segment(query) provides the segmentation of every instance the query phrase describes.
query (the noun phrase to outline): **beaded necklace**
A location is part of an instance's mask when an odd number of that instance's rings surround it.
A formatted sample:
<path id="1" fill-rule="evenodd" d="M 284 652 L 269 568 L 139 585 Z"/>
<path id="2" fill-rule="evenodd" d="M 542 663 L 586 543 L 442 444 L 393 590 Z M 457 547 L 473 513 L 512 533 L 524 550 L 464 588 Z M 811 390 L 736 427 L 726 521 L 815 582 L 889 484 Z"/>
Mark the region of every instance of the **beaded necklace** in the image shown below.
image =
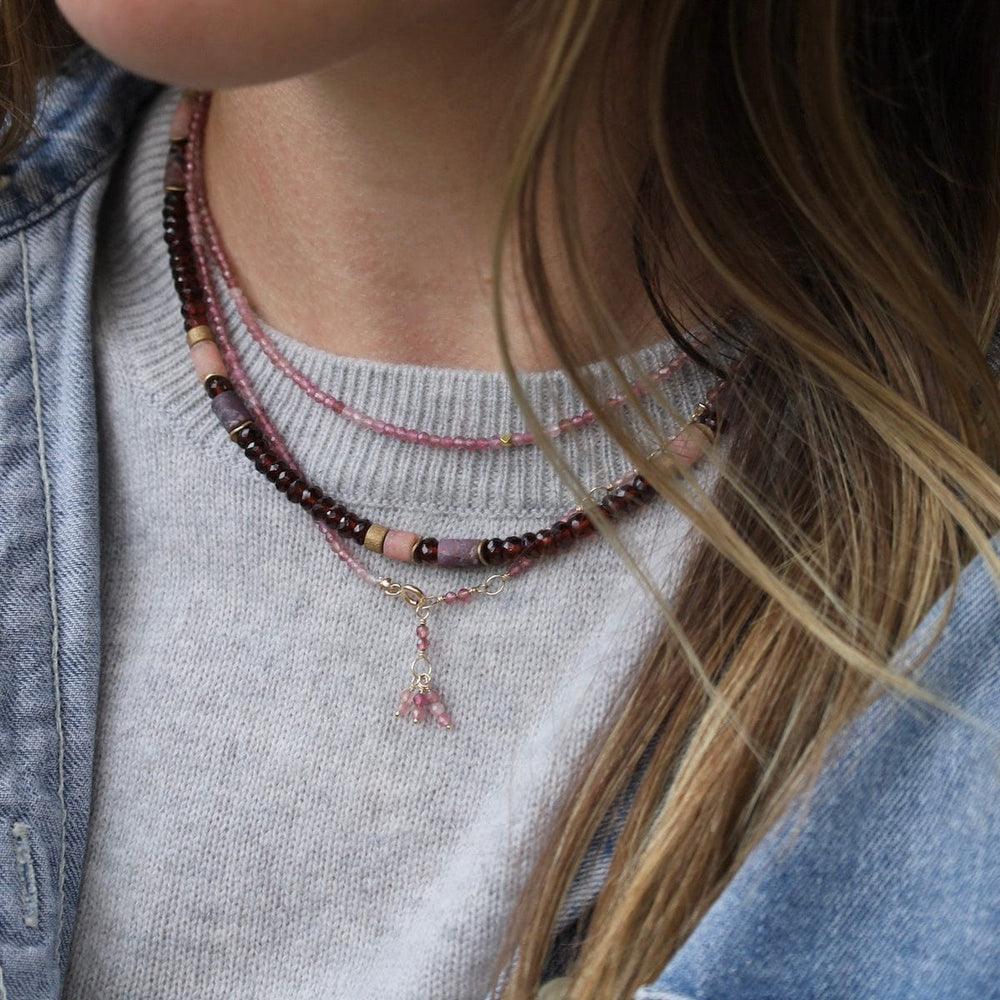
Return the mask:
<path id="1" fill-rule="evenodd" d="M 201 171 L 201 142 L 208 99 L 200 95 L 184 95 L 173 117 L 164 181 L 164 234 L 193 366 L 208 395 L 213 412 L 231 438 L 277 490 L 312 516 L 334 553 L 364 582 L 377 586 L 384 595 L 401 600 L 415 612 L 417 641 L 409 685 L 400 694 L 396 714 L 418 724 L 431 717 L 441 728 L 452 729 L 452 720 L 440 692 L 433 686 L 428 619 L 432 609 L 466 603 L 478 596 L 499 596 L 510 580 L 525 574 L 538 559 L 559 553 L 596 531 L 591 514 L 580 505 L 548 527 L 505 538 L 435 538 L 379 524 L 347 509 L 305 477 L 268 417 L 236 353 L 214 291 L 209 256 L 211 233 L 205 230 L 204 190 L 193 180 Z M 343 540 L 350 541 L 375 554 L 404 563 L 426 563 L 446 567 L 486 567 L 500 569 L 478 585 L 434 595 L 387 577 L 377 577 L 349 551 Z M 720 382 L 697 408 L 689 423 L 663 446 L 664 458 L 676 468 L 693 466 L 712 443 L 717 426 L 716 404 L 726 385 Z M 657 495 L 651 484 L 634 470 L 617 481 L 592 491 L 590 508 L 611 520 L 643 506 Z"/>
<path id="2" fill-rule="evenodd" d="M 434 433 L 414 428 L 398 426 L 366 413 L 316 385 L 289 361 L 261 324 L 242 290 L 208 207 L 201 161 L 201 132 L 195 131 L 188 140 L 188 191 L 195 210 L 197 227 L 247 331 L 274 368 L 316 402 L 362 428 L 407 443 L 445 450 L 488 451 L 536 445 L 535 436 L 527 430 L 473 437 Z M 630 385 L 636 397 L 642 399 L 652 387 L 661 385 L 682 370 L 690 361 L 690 356 L 682 352 Z M 589 408 L 551 423 L 546 429 L 546 435 L 551 439 L 594 425 L 597 418 Z M 612 409 L 623 407 L 627 401 L 625 394 L 614 393 L 604 403 Z M 210 94 L 201 94 L 195 98 L 201 114 L 206 112 L 210 99 Z"/>

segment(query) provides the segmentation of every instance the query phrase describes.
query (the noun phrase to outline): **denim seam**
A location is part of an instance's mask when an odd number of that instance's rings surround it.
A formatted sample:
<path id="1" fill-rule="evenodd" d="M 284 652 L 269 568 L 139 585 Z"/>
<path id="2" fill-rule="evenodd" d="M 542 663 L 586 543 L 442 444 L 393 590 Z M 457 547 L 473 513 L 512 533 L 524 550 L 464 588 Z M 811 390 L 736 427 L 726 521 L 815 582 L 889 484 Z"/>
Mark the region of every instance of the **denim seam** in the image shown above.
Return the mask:
<path id="1" fill-rule="evenodd" d="M 26 236 L 22 231 L 19 235 L 22 259 L 23 287 L 25 302 L 25 325 L 30 348 L 41 483 L 43 490 L 49 589 L 52 620 L 51 654 L 55 720 L 58 755 L 58 797 L 60 812 L 60 848 L 58 878 L 57 926 L 54 941 L 55 955 L 59 956 L 61 946 L 66 864 L 66 837 L 67 815 L 65 800 L 64 750 L 65 742 L 62 720 L 59 649 L 59 620 L 56 596 L 51 491 L 47 467 L 42 409 L 40 366 L 33 322 L 28 247 Z"/>
<path id="2" fill-rule="evenodd" d="M 78 196 L 99 177 L 107 171 L 117 158 L 119 150 L 116 148 L 112 153 L 104 157 L 92 168 L 66 188 L 56 193 L 50 200 L 44 201 L 23 216 L 19 215 L 12 221 L 0 220 L 0 239 L 22 233 L 37 223 L 44 220 L 57 211 L 64 205 Z"/>
<path id="3" fill-rule="evenodd" d="M 8 1000 L 7 993 L 4 982 L 3 971 L 1 966 L 0 969 L 0 1000 Z"/>
<path id="4" fill-rule="evenodd" d="M 26 823 L 14 823 L 11 830 L 14 841 L 15 858 L 17 866 L 22 898 L 23 920 L 26 927 L 37 928 L 39 924 L 39 912 L 37 883 L 30 841 L 30 829 Z"/>

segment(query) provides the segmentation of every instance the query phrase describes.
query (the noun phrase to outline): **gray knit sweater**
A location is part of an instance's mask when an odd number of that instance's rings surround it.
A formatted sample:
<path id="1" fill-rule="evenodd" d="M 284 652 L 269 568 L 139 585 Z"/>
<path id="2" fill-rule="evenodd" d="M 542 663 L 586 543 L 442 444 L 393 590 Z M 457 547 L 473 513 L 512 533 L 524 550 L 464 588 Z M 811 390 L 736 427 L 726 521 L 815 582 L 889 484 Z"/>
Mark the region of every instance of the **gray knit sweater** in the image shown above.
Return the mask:
<path id="1" fill-rule="evenodd" d="M 112 184 L 105 216 L 95 300 L 100 403 L 103 525 L 103 666 L 93 816 L 66 996 L 70 1000 L 232 1000 L 235 996 L 279 1000 L 476 1000 L 487 993 L 504 926 L 536 856 L 547 821 L 636 664 L 650 651 L 660 625 L 653 605 L 603 541 L 591 538 L 511 583 L 502 595 L 435 612 L 431 620 L 431 655 L 455 722 L 450 732 L 392 717 L 414 653 L 414 614 L 353 576 L 331 553 L 310 518 L 276 494 L 220 431 L 190 367 L 160 234 L 160 176 L 172 98 L 168 94 L 150 110 Z M 230 325 L 262 398 L 306 473 L 353 509 L 378 522 L 440 537 L 503 536 L 547 525 L 575 503 L 536 448 L 480 453 L 428 450 L 374 435 L 321 408 L 272 369 L 228 309 Z M 321 386 L 386 421 L 439 433 L 486 435 L 523 427 L 502 375 L 344 360 L 275 335 L 288 356 Z M 627 521 L 622 536 L 667 589 L 679 571 L 685 528 L 677 514 L 657 503 Z M 596 484 L 628 467 L 604 435 L 592 427 L 559 440 L 582 480 Z M 434 591 L 481 582 L 487 574 L 397 565 L 365 552 L 375 572 Z M 529 397 L 547 421 L 582 408 L 563 374 L 542 372 L 525 378 Z M 570 911 L 594 892 L 601 871 L 599 846 L 577 888 Z M 692 374 L 668 389 L 681 410 L 692 408 L 702 390 Z M 646 364 L 662 362 L 666 350 L 646 352 Z"/>

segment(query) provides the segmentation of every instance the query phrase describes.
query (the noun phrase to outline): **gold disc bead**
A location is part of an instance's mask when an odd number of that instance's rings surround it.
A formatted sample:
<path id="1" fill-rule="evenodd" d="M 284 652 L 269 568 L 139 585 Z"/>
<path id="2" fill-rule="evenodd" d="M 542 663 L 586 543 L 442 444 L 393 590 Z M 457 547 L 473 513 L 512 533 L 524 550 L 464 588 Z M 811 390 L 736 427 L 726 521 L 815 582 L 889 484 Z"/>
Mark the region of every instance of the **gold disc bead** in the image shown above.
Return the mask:
<path id="1" fill-rule="evenodd" d="M 195 345 L 204 341 L 214 341 L 214 336 L 210 327 L 206 325 L 198 325 L 188 330 L 186 335 L 189 348 L 194 347 Z"/>
<path id="2" fill-rule="evenodd" d="M 364 537 L 364 548 L 378 554 L 382 554 L 385 539 L 389 531 L 388 527 L 372 522 Z"/>

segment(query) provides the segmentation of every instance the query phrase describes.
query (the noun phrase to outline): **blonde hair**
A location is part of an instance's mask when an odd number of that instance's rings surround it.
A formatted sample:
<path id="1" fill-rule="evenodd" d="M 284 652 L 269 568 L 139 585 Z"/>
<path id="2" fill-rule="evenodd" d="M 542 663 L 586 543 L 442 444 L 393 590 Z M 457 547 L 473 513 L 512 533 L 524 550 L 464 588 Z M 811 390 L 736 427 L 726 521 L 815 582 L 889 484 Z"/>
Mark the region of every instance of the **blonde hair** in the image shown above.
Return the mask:
<path id="1" fill-rule="evenodd" d="M 839 0 L 521 0 L 516 14 L 540 41 L 537 72 L 512 173 L 502 234 L 516 233 L 535 305 L 561 361 L 644 476 L 686 514 L 700 537 L 672 605 L 663 600 L 664 633 L 656 656 L 636 669 L 632 688 L 552 824 L 545 851 L 513 922 L 502 958 L 505 1000 L 533 998 L 555 930 L 559 907 L 601 819 L 644 767 L 627 821 L 572 972 L 572 1000 L 626 997 L 658 974 L 792 797 L 807 789 L 837 733 L 883 690 L 921 696 L 915 673 L 892 668 L 892 656 L 976 551 L 1000 569 L 988 541 L 1000 522 L 1000 399 L 986 356 L 1000 317 L 1000 71 L 990 45 L 999 35 L 994 4 Z M 641 172 L 617 160 L 613 137 L 607 143 L 607 170 L 635 221 L 636 266 L 667 332 L 710 367 L 726 373 L 738 356 L 742 366 L 724 405 L 728 445 L 713 496 L 651 461 L 626 426 L 592 394 L 579 362 L 596 354 L 612 364 L 628 340 L 598 292 L 576 209 L 574 145 L 584 116 L 613 81 L 624 51 L 635 76 L 635 113 L 643 139 Z M 28 132 L 36 79 L 51 66 L 51 46 L 66 36 L 52 5 L 5 3 L 3 13 L 4 155 Z M 572 329 L 555 297 L 537 232 L 538 193 L 546 175 L 556 183 L 560 240 L 576 292 Z M 678 318 L 677 303 L 719 331 L 711 344 L 694 341 Z M 692 255 L 711 279 L 708 286 L 689 282 Z"/>
<path id="2" fill-rule="evenodd" d="M 991 4 L 966 2 L 945 11 L 932 2 L 824 0 L 650 0 L 566 0 L 521 9 L 543 38 L 537 87 L 511 181 L 505 226 L 518 233 L 536 304 L 561 361 L 644 476 L 688 516 L 700 537 L 671 607 L 664 602 L 665 633 L 657 655 L 636 670 L 633 686 L 556 819 L 505 948 L 505 1000 L 533 997 L 565 894 L 602 816 L 627 790 L 644 758 L 642 778 L 572 972 L 572 1000 L 626 997 L 656 977 L 776 818 L 814 779 L 835 735 L 885 689 L 923 698 L 914 673 L 892 668 L 891 657 L 976 551 L 999 567 L 988 540 L 1000 523 L 1000 397 L 985 356 L 997 329 L 1000 256 L 1000 76 L 989 41 L 999 36 Z M 586 103 L 602 97 L 623 49 L 632 57 L 647 148 L 641 176 L 616 169 L 636 222 L 637 263 L 667 331 L 712 367 L 729 371 L 734 355 L 744 360 L 725 405 L 728 449 L 712 498 L 652 462 L 616 413 L 603 409 L 580 369 L 581 355 L 613 360 L 627 339 L 600 298 L 575 210 L 573 148 Z M 577 284 L 573 329 L 559 312 L 533 222 L 546 171 L 560 193 L 561 248 Z M 722 347 L 711 349 L 687 336 L 669 302 L 719 329 Z M 715 293 L 706 298 L 689 282 L 691 252 L 692 248 Z"/>

